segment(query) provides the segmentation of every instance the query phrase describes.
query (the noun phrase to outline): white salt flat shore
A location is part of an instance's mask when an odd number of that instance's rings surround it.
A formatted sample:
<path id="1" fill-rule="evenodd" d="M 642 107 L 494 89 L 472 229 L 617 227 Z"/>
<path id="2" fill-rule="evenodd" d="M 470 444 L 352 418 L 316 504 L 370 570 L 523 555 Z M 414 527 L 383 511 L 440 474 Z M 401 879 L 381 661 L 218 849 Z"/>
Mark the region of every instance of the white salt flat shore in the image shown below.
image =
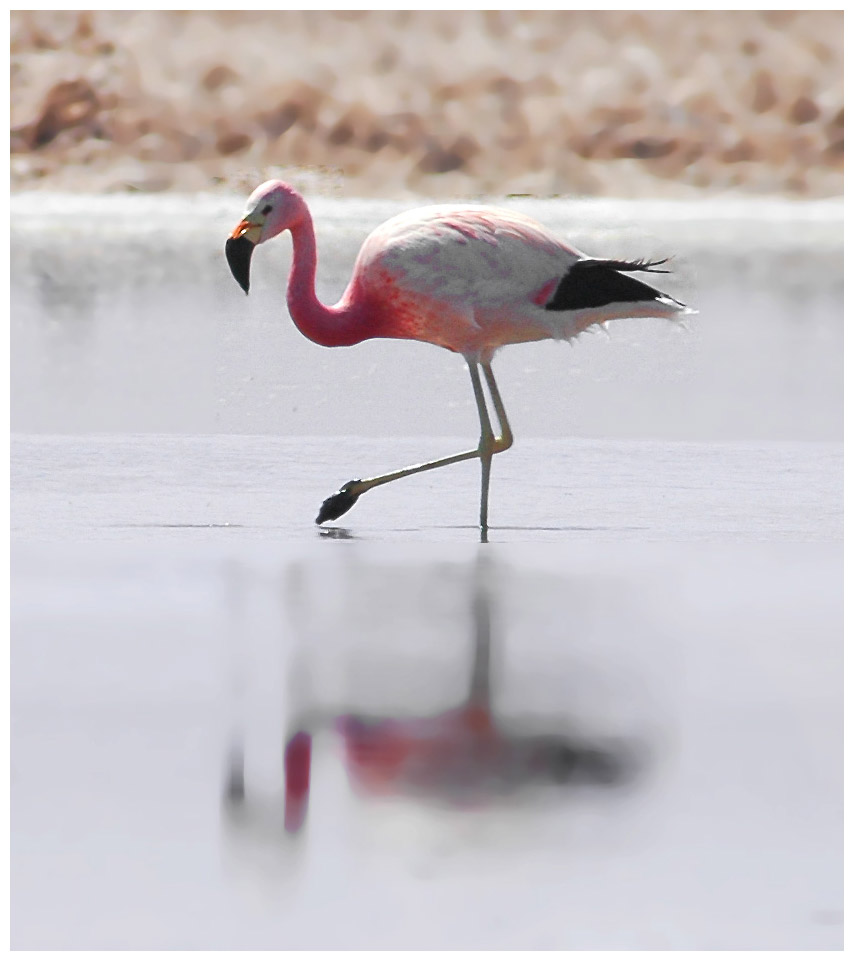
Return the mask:
<path id="1" fill-rule="evenodd" d="M 762 245 L 758 252 L 765 256 L 790 247 L 809 249 L 816 245 L 839 248 L 842 241 L 844 205 L 842 199 L 800 200 L 723 193 L 709 198 L 685 200 L 590 197 L 539 198 L 495 196 L 471 197 L 471 201 L 511 207 L 562 230 L 570 225 L 574 234 L 583 236 L 591 231 L 631 227 L 663 232 L 709 250 L 721 244 L 739 249 Z M 40 235 L 49 242 L 84 234 L 97 245 L 104 232 L 141 239 L 170 243 L 178 236 L 190 236 L 226 226 L 241 212 L 246 196 L 234 193 L 104 194 L 21 191 L 11 195 L 10 204 L 13 232 L 23 236 Z M 428 202 L 416 199 L 391 201 L 319 194 L 307 196 L 319 230 L 361 230 L 363 236 L 371 227 L 400 212 Z M 169 235 L 163 236 L 163 222 L 169 222 Z"/>

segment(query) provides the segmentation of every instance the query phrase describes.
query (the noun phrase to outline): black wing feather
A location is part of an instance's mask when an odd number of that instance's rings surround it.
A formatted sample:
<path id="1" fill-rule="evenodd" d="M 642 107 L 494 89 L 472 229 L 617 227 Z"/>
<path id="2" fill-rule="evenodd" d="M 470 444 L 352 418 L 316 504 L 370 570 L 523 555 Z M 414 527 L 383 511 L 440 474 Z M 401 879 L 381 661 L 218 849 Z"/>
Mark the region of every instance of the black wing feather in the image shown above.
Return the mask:
<path id="1" fill-rule="evenodd" d="M 612 303 L 639 302 L 665 299 L 681 306 L 679 302 L 651 286 L 631 277 L 625 276 L 625 272 L 668 273 L 667 269 L 659 269 L 667 260 L 653 261 L 636 260 L 632 261 L 590 259 L 578 260 L 562 278 L 551 299 L 545 306 L 546 310 L 559 311 L 589 309 L 605 306 Z"/>

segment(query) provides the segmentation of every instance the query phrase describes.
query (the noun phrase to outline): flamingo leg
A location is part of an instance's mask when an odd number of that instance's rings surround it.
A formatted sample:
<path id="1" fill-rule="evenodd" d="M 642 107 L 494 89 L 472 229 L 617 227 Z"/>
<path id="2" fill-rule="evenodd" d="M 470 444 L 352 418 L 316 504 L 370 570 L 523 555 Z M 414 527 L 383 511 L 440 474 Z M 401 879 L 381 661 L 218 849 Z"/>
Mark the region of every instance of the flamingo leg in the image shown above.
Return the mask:
<path id="1" fill-rule="evenodd" d="M 500 433 L 496 440 L 493 453 L 499 453 L 508 449 L 512 446 L 514 439 L 507 415 L 500 395 L 490 362 L 481 362 L 489 391 L 499 423 Z"/>
<path id="2" fill-rule="evenodd" d="M 373 488 L 410 475 L 446 466 L 469 459 L 480 458 L 482 467 L 480 526 L 482 541 L 486 538 L 489 481 L 492 455 L 510 448 L 513 441 L 512 433 L 490 363 L 481 363 L 499 422 L 501 434 L 496 438 L 493 433 L 485 398 L 476 362 L 467 359 L 481 427 L 481 436 L 478 448 L 408 467 L 372 478 L 353 480 L 343 485 L 338 492 L 324 501 L 316 519 L 317 524 L 340 517 L 353 506 L 362 494 Z"/>
<path id="3" fill-rule="evenodd" d="M 480 521 L 481 541 L 485 542 L 487 538 L 488 522 L 488 498 L 492 457 L 496 443 L 496 439 L 493 434 L 479 373 L 476 364 L 469 362 L 470 371 L 476 400 L 481 427 L 481 436 L 478 451 L 481 462 L 481 492 Z"/>

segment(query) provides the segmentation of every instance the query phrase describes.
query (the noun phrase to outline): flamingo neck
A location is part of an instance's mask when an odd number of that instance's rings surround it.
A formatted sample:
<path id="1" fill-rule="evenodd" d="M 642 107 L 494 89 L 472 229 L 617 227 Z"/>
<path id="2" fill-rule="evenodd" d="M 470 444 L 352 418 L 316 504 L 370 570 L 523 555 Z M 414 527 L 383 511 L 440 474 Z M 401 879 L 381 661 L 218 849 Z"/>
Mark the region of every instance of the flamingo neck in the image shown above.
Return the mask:
<path id="1" fill-rule="evenodd" d="M 294 323 L 304 336 L 322 346 L 349 346 L 374 335 L 370 324 L 365 323 L 363 312 L 355 298 L 348 292 L 339 304 L 330 307 L 318 302 L 315 289 L 317 258 L 316 238 L 311 217 L 306 209 L 305 217 L 290 228 L 293 239 L 293 261 L 287 289 L 287 304 Z"/>

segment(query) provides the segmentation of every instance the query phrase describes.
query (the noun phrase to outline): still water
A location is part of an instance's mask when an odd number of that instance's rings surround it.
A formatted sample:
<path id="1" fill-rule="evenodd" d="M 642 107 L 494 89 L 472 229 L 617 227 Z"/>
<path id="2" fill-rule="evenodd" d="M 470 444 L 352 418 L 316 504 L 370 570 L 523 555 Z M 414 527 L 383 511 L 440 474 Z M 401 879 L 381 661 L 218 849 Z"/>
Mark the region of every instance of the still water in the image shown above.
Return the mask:
<path id="1" fill-rule="evenodd" d="M 284 236 L 260 249 L 253 260 L 253 292 L 247 299 L 233 281 L 223 258 L 224 239 L 242 212 L 242 198 L 38 198 L 17 198 L 12 206 L 12 430 L 43 433 L 158 432 L 349 436 L 473 436 L 477 420 L 467 374 L 459 357 L 430 345 L 382 340 L 331 351 L 308 342 L 291 324 L 283 300 L 291 244 Z M 694 440 L 841 440 L 842 414 L 842 276 L 841 216 L 837 205 L 760 205 L 732 212 L 725 203 L 692 206 L 513 201 L 589 253 L 602 256 L 673 256 L 673 274 L 661 286 L 701 311 L 684 329 L 661 321 L 622 321 L 569 345 L 544 342 L 512 347 L 498 354 L 496 372 L 515 433 L 522 437 L 607 437 Z M 345 288 L 359 245 L 372 228 L 400 208 L 384 204 L 324 199 L 315 205 L 319 250 L 318 288 L 321 299 L 332 304 Z"/>
<path id="2" fill-rule="evenodd" d="M 841 947 L 842 299 L 841 218 L 835 205 L 667 205 L 513 201 L 596 255 L 676 257 L 665 288 L 702 311 L 686 328 L 629 320 L 574 344 L 528 344 L 500 353 L 495 367 L 518 443 L 493 463 L 490 544 L 477 544 L 478 465 L 461 464 L 370 492 L 336 526 L 314 527 L 318 503 L 346 480 L 462 449 L 476 439 L 477 419 L 460 358 L 426 345 L 382 341 L 330 352 L 304 341 L 282 305 L 290 244 L 284 239 L 256 253 L 249 299 L 233 284 L 222 255 L 223 240 L 243 209 L 240 199 L 28 197 L 12 198 L 12 945 L 21 948 L 304 948 L 799 949 Z M 317 204 L 320 298 L 337 299 L 365 234 L 399 207 L 326 198 Z M 286 833 L 284 743 L 303 728 L 312 736 L 305 820 Z M 575 777 L 543 778 L 542 759 L 558 745 L 561 764 L 576 757 Z M 223 791 L 242 769 L 243 803 L 223 805 Z"/>
<path id="3" fill-rule="evenodd" d="M 840 948 L 842 939 L 842 740 L 841 549 L 830 544 L 719 545 L 579 544 L 412 545 L 409 549 L 321 540 L 313 550 L 268 540 L 265 544 L 163 551 L 157 544 L 17 546 L 12 555 L 12 944 L 31 947 L 605 949 Z M 476 617 L 478 560 L 490 560 L 488 727 L 466 728 L 460 715 L 476 684 L 472 668 L 484 626 Z M 286 833 L 283 746 L 301 728 L 313 733 L 306 818 L 296 833 Z M 599 757 L 585 776 L 542 778 L 524 758 L 533 738 Z M 237 756 L 243 760 L 243 803 L 222 802 Z M 433 759 L 427 766 L 400 768 L 417 745 Z"/>

